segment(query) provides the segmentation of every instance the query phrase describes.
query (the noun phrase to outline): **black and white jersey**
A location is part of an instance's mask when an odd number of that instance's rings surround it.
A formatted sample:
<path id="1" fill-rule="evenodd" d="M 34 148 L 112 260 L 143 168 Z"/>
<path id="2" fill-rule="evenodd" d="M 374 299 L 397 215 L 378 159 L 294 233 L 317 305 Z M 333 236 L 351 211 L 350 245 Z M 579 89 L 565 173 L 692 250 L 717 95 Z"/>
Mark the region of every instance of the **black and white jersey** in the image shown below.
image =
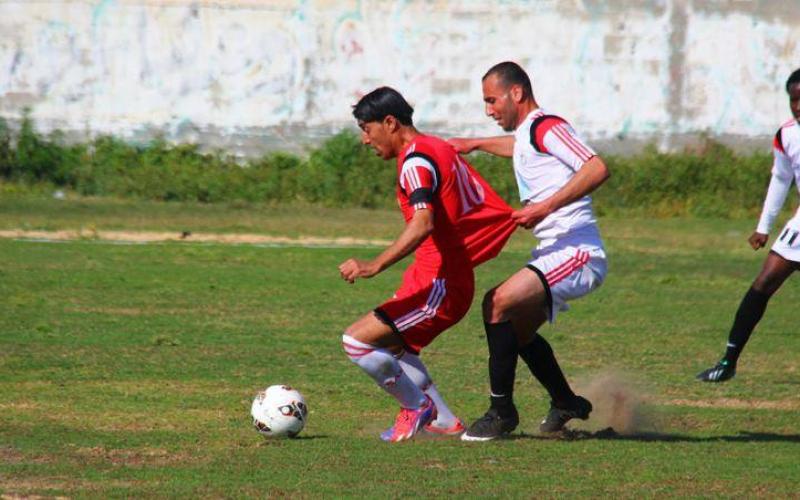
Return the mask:
<path id="1" fill-rule="evenodd" d="M 773 150 L 774 160 L 772 170 L 772 176 L 756 231 L 763 234 L 769 234 L 775 219 L 779 213 L 784 203 L 792 182 L 800 189 L 800 123 L 793 119 L 784 124 L 776 133 L 773 143 Z M 786 225 L 800 232 L 800 208 L 798 211 Z"/>
<path id="2" fill-rule="evenodd" d="M 514 136 L 513 166 L 522 202 L 539 202 L 551 196 L 565 185 L 586 162 L 597 154 L 583 141 L 570 124 L 560 117 L 546 113 L 542 108 L 531 111 L 516 130 Z M 597 223 L 592 209 L 590 196 L 586 196 L 554 211 L 533 228 L 533 234 L 540 240 L 552 240 L 583 228 L 589 229 Z"/>

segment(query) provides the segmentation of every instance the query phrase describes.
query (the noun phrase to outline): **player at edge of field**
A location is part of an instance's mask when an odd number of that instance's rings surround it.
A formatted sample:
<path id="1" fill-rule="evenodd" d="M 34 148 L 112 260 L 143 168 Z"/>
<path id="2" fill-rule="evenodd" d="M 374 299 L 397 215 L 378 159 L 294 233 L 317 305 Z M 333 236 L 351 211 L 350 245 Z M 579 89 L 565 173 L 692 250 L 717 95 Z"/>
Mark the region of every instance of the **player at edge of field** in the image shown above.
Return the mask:
<path id="1" fill-rule="evenodd" d="M 755 327 L 765 312 L 769 299 L 792 273 L 800 269 L 800 208 L 779 233 L 767 255 L 762 269 L 743 298 L 735 315 L 723 357 L 716 365 L 699 373 L 696 378 L 705 382 L 723 382 L 734 377 L 739 357 Z M 748 242 L 755 251 L 767 245 L 772 226 L 784 203 L 793 181 L 800 191 L 800 69 L 796 69 L 789 77 L 785 85 L 793 118 L 780 127 L 773 140 L 773 163 L 770 180 L 760 218 L 753 234 L 748 238 Z"/>
<path id="2" fill-rule="evenodd" d="M 571 418 L 587 419 L 592 409 L 591 402 L 574 393 L 563 374 L 550 345 L 537 331 L 547 321 L 553 322 L 558 311 L 567 310 L 567 301 L 586 295 L 602 284 L 607 270 L 606 255 L 593 212 L 589 195 L 610 176 L 606 165 L 565 120 L 540 108 L 533 94 L 530 78 L 520 66 L 512 62 L 502 62 L 489 69 L 481 80 L 486 115 L 496 120 L 503 130 L 514 135 L 480 138 L 454 138 L 449 141 L 459 153 L 468 153 L 476 149 L 504 157 L 511 157 L 523 207 L 511 215 L 520 226 L 530 229 L 539 242 L 526 266 L 487 293 L 483 301 L 483 315 L 489 352 L 490 406 L 485 415 L 474 422 L 462 436 L 462 440 L 487 441 L 508 434 L 518 426 L 519 418 L 513 399 L 513 389 L 518 355 L 525 361 L 534 377 L 545 387 L 551 398 L 550 409 L 539 427 L 541 432 L 559 432 Z"/>
<path id="3" fill-rule="evenodd" d="M 443 139 L 420 133 L 412 123 L 413 109 L 396 89 L 381 87 L 364 96 L 352 109 L 361 131 L 362 144 L 371 146 L 383 160 L 397 158 L 396 197 L 407 225 L 394 242 L 372 260 L 348 259 L 339 266 L 341 277 L 349 283 L 374 276 L 414 251 L 414 260 L 403 275 L 402 284 L 393 297 L 349 326 L 342 337 L 343 347 L 348 357 L 371 377 L 385 391 L 396 399 L 401 407 L 393 426 L 381 434 L 383 441 L 394 442 L 410 439 L 421 429 L 437 435 L 460 435 L 465 427 L 446 405 L 418 354 L 439 334 L 459 321 L 469 309 L 474 295 L 474 267 L 497 255 L 517 226 L 510 217 L 512 210 L 453 148 Z"/>

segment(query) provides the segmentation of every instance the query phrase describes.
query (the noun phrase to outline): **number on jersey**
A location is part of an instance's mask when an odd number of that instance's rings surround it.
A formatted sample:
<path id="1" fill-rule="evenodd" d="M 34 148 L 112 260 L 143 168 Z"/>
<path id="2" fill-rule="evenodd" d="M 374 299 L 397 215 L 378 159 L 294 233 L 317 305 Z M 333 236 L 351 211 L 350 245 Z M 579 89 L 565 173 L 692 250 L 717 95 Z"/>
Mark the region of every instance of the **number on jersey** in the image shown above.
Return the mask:
<path id="1" fill-rule="evenodd" d="M 461 158 L 458 156 L 452 167 L 453 171 L 456 175 L 457 184 L 461 202 L 461 215 L 463 216 L 484 203 L 485 197 L 484 188 L 471 174 Z"/>

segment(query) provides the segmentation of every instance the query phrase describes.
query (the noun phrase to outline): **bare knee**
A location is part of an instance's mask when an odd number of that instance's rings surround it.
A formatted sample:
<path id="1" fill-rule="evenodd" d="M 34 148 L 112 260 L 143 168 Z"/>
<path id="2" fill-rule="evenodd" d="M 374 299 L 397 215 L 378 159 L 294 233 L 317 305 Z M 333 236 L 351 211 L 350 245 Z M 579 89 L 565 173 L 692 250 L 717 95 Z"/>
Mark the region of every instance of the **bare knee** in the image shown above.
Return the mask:
<path id="1" fill-rule="evenodd" d="M 381 321 L 373 314 L 367 314 L 345 329 L 344 335 L 358 342 L 365 344 L 374 348 L 383 348 L 396 355 L 403 352 L 404 345 L 401 339 L 392 331 L 391 327 Z"/>
<path id="2" fill-rule="evenodd" d="M 787 260 L 775 253 L 770 252 L 761 271 L 752 284 L 752 288 L 757 291 L 771 296 L 779 289 L 782 284 L 797 268 L 797 263 Z"/>
<path id="3" fill-rule="evenodd" d="M 490 323 L 497 323 L 509 320 L 512 301 L 513 297 L 498 287 L 491 290 L 484 295 L 483 302 L 483 317 L 485 322 Z"/>
<path id="4" fill-rule="evenodd" d="M 769 284 L 769 280 L 768 276 L 763 276 L 765 275 L 761 274 L 752 282 L 751 288 L 761 293 L 770 293 L 767 291 L 770 287 Z"/>
<path id="5" fill-rule="evenodd" d="M 756 278 L 752 283 L 751 287 L 758 292 L 771 296 L 778 290 L 788 275 L 788 273 L 782 272 L 776 272 L 771 269 L 764 269 Z"/>
<path id="6" fill-rule="evenodd" d="M 762 274 L 757 277 L 752 284 L 752 288 L 756 291 L 760 293 L 765 294 L 770 296 L 776 292 L 780 285 L 780 283 L 776 284 L 774 278 L 768 275 L 764 275 Z"/>

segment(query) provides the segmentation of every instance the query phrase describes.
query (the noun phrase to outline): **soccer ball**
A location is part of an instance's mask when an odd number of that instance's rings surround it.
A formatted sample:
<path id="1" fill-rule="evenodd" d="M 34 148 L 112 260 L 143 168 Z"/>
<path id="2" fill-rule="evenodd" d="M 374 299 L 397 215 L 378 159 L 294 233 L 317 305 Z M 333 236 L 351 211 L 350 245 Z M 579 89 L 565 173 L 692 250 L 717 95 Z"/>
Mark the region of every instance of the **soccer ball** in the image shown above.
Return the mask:
<path id="1" fill-rule="evenodd" d="M 251 411 L 254 426 L 259 433 L 268 438 L 295 437 L 304 427 L 308 413 L 308 409 L 303 396 L 297 390 L 285 385 L 273 385 L 257 394 L 252 404 Z"/>

